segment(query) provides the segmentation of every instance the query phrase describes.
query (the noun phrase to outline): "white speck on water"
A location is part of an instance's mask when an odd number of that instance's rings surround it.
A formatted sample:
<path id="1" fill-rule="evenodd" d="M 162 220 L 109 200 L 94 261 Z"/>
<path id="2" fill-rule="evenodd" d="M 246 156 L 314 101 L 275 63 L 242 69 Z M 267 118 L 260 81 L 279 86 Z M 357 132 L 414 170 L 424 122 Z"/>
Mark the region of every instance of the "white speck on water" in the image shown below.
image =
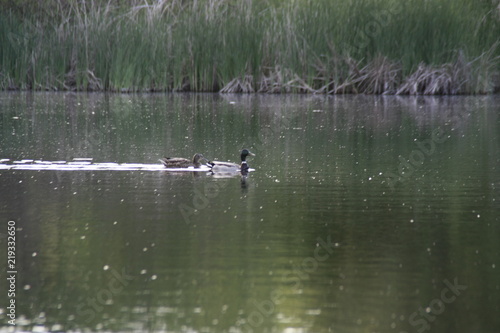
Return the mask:
<path id="1" fill-rule="evenodd" d="M 480 218 L 480 214 L 477 214 L 477 218 Z"/>
<path id="2" fill-rule="evenodd" d="M 23 289 L 26 290 L 30 290 L 31 288 L 32 287 L 28 284 L 24 286 Z"/>
<path id="3" fill-rule="evenodd" d="M 157 279 L 157 275 L 152 275 L 151 278 L 151 280 L 156 280 Z"/>
<path id="4" fill-rule="evenodd" d="M 113 225 L 115 225 L 119 222 L 115 221 L 114 220 Z"/>
<path id="5" fill-rule="evenodd" d="M 495 264 L 492 264 L 492 265 L 493 270 L 496 266 Z"/>
<path id="6" fill-rule="evenodd" d="M 145 247 L 143 248 L 143 252 L 145 252 L 149 250 L 147 249 L 149 248 Z"/>
<path id="7" fill-rule="evenodd" d="M 412 219 L 410 219 L 410 223 L 414 223 L 414 220 Z"/>
<path id="8" fill-rule="evenodd" d="M 105 271 L 109 269 L 109 265 L 104 265 L 103 268 L 104 272 Z"/>
<path id="9" fill-rule="evenodd" d="M 79 238 L 83 240 L 87 237 L 85 235 L 84 235 Z"/>
<path id="10" fill-rule="evenodd" d="M 59 324 L 54 324 L 51 329 L 52 332 L 59 331 L 63 331 L 63 326 Z"/>
<path id="11" fill-rule="evenodd" d="M 147 273 L 147 271 L 148 270 L 144 269 L 140 271 L 140 274 L 143 275 Z"/>
<path id="12" fill-rule="evenodd" d="M 430 307 L 426 307 L 425 309 L 426 313 L 430 313 L 431 312 L 431 308 Z"/>
<path id="13" fill-rule="evenodd" d="M 37 256 L 37 252 L 33 252 L 32 255 L 32 257 L 36 257 Z"/>
<path id="14" fill-rule="evenodd" d="M 321 309 L 308 309 L 310 310 L 306 310 L 306 314 L 309 315 L 320 315 L 321 313 Z"/>

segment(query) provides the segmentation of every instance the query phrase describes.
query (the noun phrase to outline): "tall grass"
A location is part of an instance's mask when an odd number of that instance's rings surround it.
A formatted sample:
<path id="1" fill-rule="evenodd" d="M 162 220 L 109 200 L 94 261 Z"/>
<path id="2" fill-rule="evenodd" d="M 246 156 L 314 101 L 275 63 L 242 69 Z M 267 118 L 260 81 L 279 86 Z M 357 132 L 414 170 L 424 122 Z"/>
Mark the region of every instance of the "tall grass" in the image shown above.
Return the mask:
<path id="1" fill-rule="evenodd" d="M 416 1 L 394 0 L 306 0 L 284 1 L 278 0 L 256 1 L 210 0 L 184 1 L 180 0 L 130 1 L 125 5 L 117 0 L 99 1 L 51 0 L 32 10 L 24 11 L 23 0 L 17 0 L 17 7 L 0 2 L 0 89 L 70 90 L 271 92 L 443 94 L 491 93 L 500 88 L 499 75 L 500 12 L 498 0 L 436 0 Z"/>

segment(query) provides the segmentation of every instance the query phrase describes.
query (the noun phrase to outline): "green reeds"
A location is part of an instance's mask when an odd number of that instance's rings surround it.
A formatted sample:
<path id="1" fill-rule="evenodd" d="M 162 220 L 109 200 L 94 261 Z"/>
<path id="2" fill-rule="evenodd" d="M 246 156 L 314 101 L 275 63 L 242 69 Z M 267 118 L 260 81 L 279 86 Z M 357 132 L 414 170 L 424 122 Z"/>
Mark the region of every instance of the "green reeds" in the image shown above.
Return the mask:
<path id="1" fill-rule="evenodd" d="M 142 91 L 188 91 L 265 92 L 269 93 L 296 92 L 334 94 L 338 93 L 407 94 L 460 94 L 491 93 L 500 88 L 499 71 L 500 14 L 497 1 L 451 0 L 406 1 L 402 0 L 365 0 L 347 1 L 335 0 L 255 1 L 207 0 L 189 1 L 173 0 L 120 2 L 115 0 L 101 1 L 49 0 L 26 12 L 20 0 L 16 8 L 0 2 L 0 89 Z"/>

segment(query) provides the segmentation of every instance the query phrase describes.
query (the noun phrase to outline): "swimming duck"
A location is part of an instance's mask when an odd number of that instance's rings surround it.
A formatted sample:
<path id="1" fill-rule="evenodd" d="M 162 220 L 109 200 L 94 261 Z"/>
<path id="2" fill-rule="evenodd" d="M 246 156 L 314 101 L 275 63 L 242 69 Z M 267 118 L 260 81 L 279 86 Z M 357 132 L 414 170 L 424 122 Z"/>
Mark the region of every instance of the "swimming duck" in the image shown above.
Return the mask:
<path id="1" fill-rule="evenodd" d="M 212 161 L 208 161 L 207 164 L 210 167 L 212 172 L 217 173 L 226 173 L 237 172 L 248 173 L 249 166 L 248 165 L 246 159 L 247 156 L 256 156 L 247 149 L 243 149 L 241 152 L 241 164 L 238 164 L 230 162 Z"/>
<path id="2" fill-rule="evenodd" d="M 186 168 L 192 166 L 198 169 L 201 165 L 200 160 L 205 160 L 209 161 L 201 154 L 198 153 L 193 156 L 192 160 L 190 160 L 185 158 L 175 157 L 165 157 L 159 160 L 167 168 Z"/>

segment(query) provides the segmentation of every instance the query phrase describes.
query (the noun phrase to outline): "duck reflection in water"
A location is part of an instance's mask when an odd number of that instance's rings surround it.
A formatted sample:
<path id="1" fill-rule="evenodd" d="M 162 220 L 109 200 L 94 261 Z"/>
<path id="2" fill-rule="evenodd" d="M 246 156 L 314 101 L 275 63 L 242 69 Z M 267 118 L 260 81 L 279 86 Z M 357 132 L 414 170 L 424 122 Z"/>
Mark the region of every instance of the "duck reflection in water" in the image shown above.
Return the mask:
<path id="1" fill-rule="evenodd" d="M 241 183 L 241 188 L 245 190 L 247 189 L 247 178 L 249 173 L 248 168 L 245 170 L 241 170 L 241 178 L 240 185 Z"/>

